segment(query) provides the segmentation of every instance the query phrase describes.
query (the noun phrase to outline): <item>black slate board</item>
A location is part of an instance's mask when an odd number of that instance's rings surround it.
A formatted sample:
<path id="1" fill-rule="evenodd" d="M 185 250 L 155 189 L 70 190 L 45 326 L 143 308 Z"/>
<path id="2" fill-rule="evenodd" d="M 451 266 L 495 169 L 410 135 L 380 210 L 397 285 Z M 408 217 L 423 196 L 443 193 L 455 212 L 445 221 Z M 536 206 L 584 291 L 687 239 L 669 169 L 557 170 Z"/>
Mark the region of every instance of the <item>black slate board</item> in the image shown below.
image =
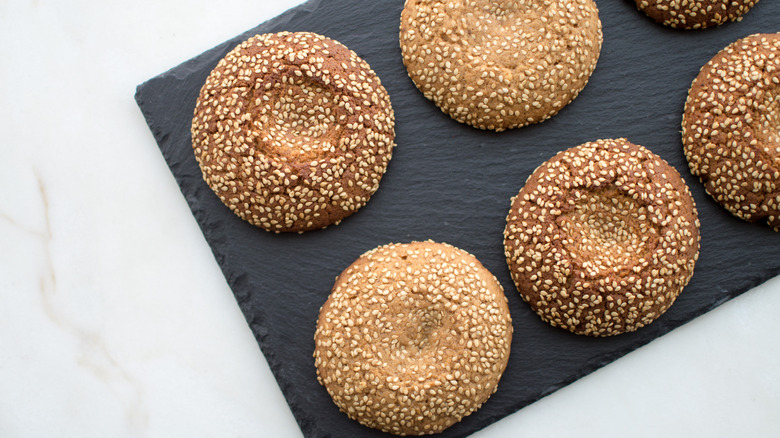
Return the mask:
<path id="1" fill-rule="evenodd" d="M 680 118 L 689 85 L 702 65 L 730 42 L 756 32 L 780 32 L 780 2 L 760 1 L 742 21 L 703 31 L 678 31 L 658 25 L 636 10 L 633 1 L 598 0 L 605 39 L 599 63 L 588 85 L 576 100 L 549 121 L 504 133 L 482 132 L 453 121 L 417 92 L 402 66 L 397 32 L 403 1 L 312 0 L 138 86 L 137 101 L 238 302 L 305 436 L 384 436 L 341 415 L 317 381 L 312 356 L 316 318 L 336 276 L 363 252 L 385 243 L 429 239 L 446 242 L 472 252 L 498 277 L 508 295 L 515 331 L 510 360 L 498 391 L 479 411 L 441 434 L 451 438 L 468 435 L 572 382 L 780 273 L 780 236 L 765 225 L 743 223 L 718 206 L 689 173 L 680 145 Z M 223 206 L 203 181 L 191 149 L 189 126 L 198 91 L 210 71 L 227 51 L 252 34 L 284 30 L 317 32 L 340 41 L 365 58 L 381 78 L 391 97 L 397 118 L 397 147 L 381 187 L 367 206 L 338 226 L 299 235 L 274 235 L 244 223 Z M 502 250 L 502 231 L 511 196 L 515 195 L 534 168 L 560 150 L 594 139 L 623 136 L 656 152 L 678 169 L 692 189 L 701 219 L 702 248 L 693 279 L 673 307 L 655 323 L 635 333 L 604 339 L 580 337 L 544 324 L 517 295 L 507 270 Z"/>

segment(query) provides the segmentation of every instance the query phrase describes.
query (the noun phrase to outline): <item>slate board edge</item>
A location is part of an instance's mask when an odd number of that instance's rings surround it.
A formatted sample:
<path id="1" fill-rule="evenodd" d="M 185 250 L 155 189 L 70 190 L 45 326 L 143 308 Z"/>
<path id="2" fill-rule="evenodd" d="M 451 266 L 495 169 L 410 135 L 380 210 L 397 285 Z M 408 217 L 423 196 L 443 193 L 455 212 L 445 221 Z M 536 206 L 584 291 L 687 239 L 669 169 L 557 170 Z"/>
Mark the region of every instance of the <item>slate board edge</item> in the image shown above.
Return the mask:
<path id="1" fill-rule="evenodd" d="M 239 284 L 245 278 L 244 274 L 236 272 L 224 262 L 226 256 L 218 251 L 218 242 L 225 239 L 224 233 L 213 232 L 211 238 L 204 232 L 206 217 L 197 196 L 189 195 L 182 178 L 176 177 L 177 173 L 170 159 L 166 154 L 164 145 L 168 143 L 169 138 L 158 126 L 154 126 L 145 107 L 145 97 L 142 91 L 169 76 L 182 77 L 193 73 L 192 67 L 218 53 L 220 58 L 241 41 L 257 33 L 262 33 L 271 27 L 282 24 L 298 14 L 314 12 L 322 0 L 307 0 L 306 2 L 264 22 L 249 30 L 209 49 L 194 57 L 144 82 L 136 87 L 135 100 L 145 119 L 165 160 L 198 224 L 202 234 L 207 241 L 214 257 L 232 292 L 239 290 Z M 282 364 L 276 357 L 272 349 L 264 347 L 264 340 L 267 329 L 262 325 L 263 316 L 250 307 L 250 300 L 236 300 L 253 335 L 298 425 L 304 435 L 309 436 L 316 430 L 314 422 L 299 411 L 296 402 L 296 394 L 292 391 L 291 384 L 280 379 Z"/>
<path id="2" fill-rule="evenodd" d="M 257 33 L 261 33 L 274 26 L 281 26 L 299 13 L 311 13 L 317 9 L 322 0 L 310 0 L 300 5 L 194 57 L 139 85 L 136 90 L 135 99 L 173 175 L 179 175 L 165 152 L 169 137 L 157 126 L 153 126 L 144 105 L 149 96 L 144 96 L 143 91 L 170 76 L 181 78 L 193 73 L 192 66 L 199 64 L 202 60 L 213 57 L 218 53 L 217 59 L 241 41 Z M 623 351 L 617 351 L 585 364 L 580 372 L 561 380 L 540 393 L 531 401 L 521 400 L 511 405 L 511 412 L 497 413 L 485 417 L 485 424 L 472 431 L 477 431 L 585 376 L 659 337 L 677 328 L 779 274 L 780 269 L 768 269 L 751 278 L 746 279 L 745 284 L 732 290 L 721 300 L 701 308 L 689 321 L 674 321 L 661 328 L 653 339 L 642 342 Z M 263 314 L 250 306 L 251 301 L 238 301 L 241 309 L 296 420 L 303 433 L 307 436 L 317 436 L 316 422 L 302 414 L 296 406 L 296 393 L 291 389 L 292 383 L 279 378 L 282 374 L 282 364 L 277 360 L 273 351 L 264 347 L 264 339 L 267 334 L 267 328 L 263 326 Z M 245 275 L 234 270 L 224 263 L 227 255 L 220 253 L 217 249 L 225 238 L 224 233 L 213 232 L 210 238 L 203 230 L 208 226 L 205 214 L 197 195 L 188 194 L 188 186 L 194 182 L 177 177 L 177 183 L 211 248 L 212 252 L 232 291 L 240 290 L 242 282 L 246 279 Z M 644 330 L 653 330 L 651 325 Z"/>

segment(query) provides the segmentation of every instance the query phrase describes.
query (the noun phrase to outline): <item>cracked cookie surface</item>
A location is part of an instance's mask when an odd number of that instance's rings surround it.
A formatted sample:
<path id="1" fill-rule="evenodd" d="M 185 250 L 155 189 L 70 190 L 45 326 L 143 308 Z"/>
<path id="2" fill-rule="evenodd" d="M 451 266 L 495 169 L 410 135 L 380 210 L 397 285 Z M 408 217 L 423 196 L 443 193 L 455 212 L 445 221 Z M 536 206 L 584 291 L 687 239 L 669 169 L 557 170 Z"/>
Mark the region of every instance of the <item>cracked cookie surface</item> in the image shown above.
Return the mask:
<path id="1" fill-rule="evenodd" d="M 331 39 L 309 32 L 283 33 L 256 35 L 243 42 L 227 54 L 211 72 L 201 90 L 196 105 L 191 130 L 194 152 L 206 182 L 225 205 L 241 218 L 268 231 L 279 232 L 301 232 L 336 224 L 366 204 L 376 190 L 391 158 L 394 145 L 394 115 L 388 94 L 368 64 L 345 46 Z"/>
<path id="2" fill-rule="evenodd" d="M 703 67 L 690 88 L 682 121 L 682 142 L 691 172 L 699 177 L 708 193 L 718 202 L 736 216 L 751 222 L 765 222 L 780 232 L 780 34 L 755 34 L 734 42 L 717 54 Z"/>
<path id="3" fill-rule="evenodd" d="M 512 202 L 504 234 L 505 257 L 513 279 L 522 297 L 544 321 L 575 333 L 593 336 L 608 336 L 633 331 L 652 322 L 669 308 L 692 276 L 699 249 L 699 224 L 695 205 L 687 186 L 675 169 L 647 149 L 622 139 L 593 141 L 561 152 L 538 167 Z"/>

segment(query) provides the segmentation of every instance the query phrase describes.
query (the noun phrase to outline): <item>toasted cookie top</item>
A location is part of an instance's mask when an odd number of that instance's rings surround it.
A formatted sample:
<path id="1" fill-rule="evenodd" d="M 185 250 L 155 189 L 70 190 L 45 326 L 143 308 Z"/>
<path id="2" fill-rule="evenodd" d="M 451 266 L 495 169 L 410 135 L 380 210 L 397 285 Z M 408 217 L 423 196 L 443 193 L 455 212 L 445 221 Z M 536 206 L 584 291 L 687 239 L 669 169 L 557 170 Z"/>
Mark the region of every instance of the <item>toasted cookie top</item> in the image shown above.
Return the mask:
<path id="1" fill-rule="evenodd" d="M 420 435 L 440 432 L 476 410 L 495 392 L 499 380 L 507 364 L 512 336 L 512 326 L 506 297 L 496 278 L 472 255 L 449 245 L 427 241 L 385 245 L 365 253 L 337 277 L 331 294 L 321 309 L 316 332 L 314 357 L 319 379 L 340 409 L 353 419 L 367 426 L 399 435 Z"/>
<path id="2" fill-rule="evenodd" d="M 522 297 L 547 323 L 580 334 L 595 336 L 607 336 L 635 330 L 653 321 L 668 309 L 692 276 L 699 249 L 699 225 L 694 202 L 686 185 L 674 168 L 644 147 L 633 144 L 624 139 L 593 141 L 561 152 L 537 168 L 512 202 L 504 234 L 505 255 L 513 279 Z"/>
<path id="3" fill-rule="evenodd" d="M 574 99 L 587 83 L 599 57 L 602 40 L 601 24 L 595 3 L 591 0 L 518 0 L 498 2 L 487 0 L 461 0 L 451 1 L 407 0 L 401 16 L 400 41 L 404 63 L 411 79 L 424 95 L 457 121 L 479 128 L 500 131 L 542 121 L 552 116 Z"/>
<path id="4" fill-rule="evenodd" d="M 691 172 L 699 177 L 709 194 L 736 216 L 751 222 L 765 221 L 780 232 L 780 34 L 755 34 L 732 43 L 713 57 L 702 69 L 692 84 L 686 103 L 682 123 L 682 141 Z"/>
<path id="5" fill-rule="evenodd" d="M 728 21 L 739 21 L 746 12 L 756 4 L 759 0 L 635 0 L 637 7 L 658 22 L 670 27 L 686 29 L 697 29 L 720 25 Z"/>
<path id="6" fill-rule="evenodd" d="M 241 218 L 268 231 L 278 232 L 311 230 L 337 223 L 364 205 L 376 190 L 390 160 L 394 143 L 394 115 L 387 92 L 369 65 L 352 51 L 334 40 L 316 34 L 283 32 L 255 36 L 243 42 L 227 54 L 211 72 L 201 90 L 195 108 L 191 131 L 194 151 L 205 181 L 228 207 Z"/>

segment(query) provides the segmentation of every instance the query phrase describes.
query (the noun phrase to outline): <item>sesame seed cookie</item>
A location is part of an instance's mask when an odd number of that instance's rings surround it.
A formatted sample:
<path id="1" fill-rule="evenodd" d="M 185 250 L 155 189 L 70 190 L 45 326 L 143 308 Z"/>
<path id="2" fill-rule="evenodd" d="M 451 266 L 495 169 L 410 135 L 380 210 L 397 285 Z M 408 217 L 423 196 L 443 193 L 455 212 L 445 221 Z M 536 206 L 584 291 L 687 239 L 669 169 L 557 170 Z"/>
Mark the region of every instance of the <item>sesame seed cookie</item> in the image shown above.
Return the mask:
<path id="1" fill-rule="evenodd" d="M 638 9 L 644 12 L 656 21 L 670 27 L 685 29 L 700 29 L 719 25 L 729 21 L 741 21 L 743 15 L 760 0 L 635 0 Z"/>
<path id="2" fill-rule="evenodd" d="M 507 365 L 512 337 L 512 326 L 506 297 L 496 278 L 471 254 L 449 245 L 429 241 L 380 246 L 362 255 L 337 278 L 331 294 L 321 309 L 314 338 L 316 346 L 314 355 L 318 378 L 340 410 L 363 425 L 398 435 L 420 435 L 440 432 L 478 409 L 496 391 L 498 382 Z"/>
<path id="3" fill-rule="evenodd" d="M 765 222 L 780 232 L 780 34 L 755 34 L 734 42 L 713 57 L 702 69 L 692 84 L 686 103 L 682 123 L 682 141 L 691 172 L 700 178 L 707 192 L 734 215 L 750 222 Z"/>
<path id="4" fill-rule="evenodd" d="M 608 336 L 633 331 L 652 322 L 669 308 L 692 276 L 699 249 L 699 224 L 695 205 L 687 186 L 677 171 L 665 161 L 645 148 L 620 138 L 591 142 L 560 152 L 535 170 L 517 196 L 513 198 L 504 234 L 505 255 L 513 279 L 522 297 L 545 322 L 578 334 L 594 336 Z"/>
<path id="5" fill-rule="evenodd" d="M 552 116 L 575 98 L 587 83 L 597 63 L 602 43 L 601 25 L 596 4 L 591 0 L 518 0 L 499 2 L 487 0 L 459 0 L 451 1 L 407 0 L 401 15 L 400 40 L 404 64 L 410 77 L 420 91 L 454 119 L 481 129 L 500 131 L 543 121 Z"/>
<path id="6" fill-rule="evenodd" d="M 302 232 L 338 223 L 364 205 L 376 190 L 391 158 L 394 145 L 394 115 L 388 94 L 368 64 L 342 44 L 315 33 L 283 33 L 256 35 L 241 43 L 222 59 L 208 77 L 197 100 L 191 129 L 193 148 L 204 179 L 225 205 L 241 218 L 268 231 L 279 232 Z"/>

